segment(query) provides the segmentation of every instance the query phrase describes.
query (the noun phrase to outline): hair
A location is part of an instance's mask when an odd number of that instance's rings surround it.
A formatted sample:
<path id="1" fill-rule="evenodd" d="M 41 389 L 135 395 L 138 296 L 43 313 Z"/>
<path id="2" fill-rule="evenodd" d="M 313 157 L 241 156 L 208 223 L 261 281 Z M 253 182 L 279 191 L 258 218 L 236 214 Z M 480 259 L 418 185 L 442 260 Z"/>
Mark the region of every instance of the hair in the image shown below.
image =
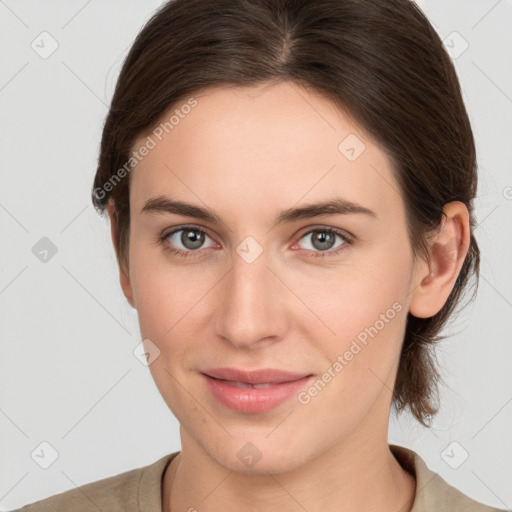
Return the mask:
<path id="1" fill-rule="evenodd" d="M 393 405 L 398 413 L 407 408 L 424 426 L 438 413 L 440 376 L 435 359 L 434 345 L 443 338 L 439 333 L 453 314 L 473 275 L 478 289 L 480 254 L 474 235 L 475 224 L 473 205 L 477 187 L 477 169 L 475 144 L 455 68 L 438 35 L 420 8 L 410 0 L 211 0 L 171 0 L 160 7 L 142 28 L 123 63 L 103 129 L 97 170 L 93 185 L 92 202 L 101 214 L 111 202 L 117 227 L 114 242 L 119 265 L 127 270 L 130 219 L 129 200 L 130 177 L 122 179 L 135 139 L 153 127 L 171 107 L 194 93 L 214 87 L 252 86 L 290 80 L 323 96 L 357 122 L 390 156 L 406 209 L 408 234 L 414 256 L 421 255 L 428 258 L 428 237 L 441 226 L 444 204 L 453 201 L 462 201 L 470 214 L 470 246 L 454 286 L 443 308 L 431 318 L 418 318 L 408 314 L 401 354 L 393 394 Z"/>

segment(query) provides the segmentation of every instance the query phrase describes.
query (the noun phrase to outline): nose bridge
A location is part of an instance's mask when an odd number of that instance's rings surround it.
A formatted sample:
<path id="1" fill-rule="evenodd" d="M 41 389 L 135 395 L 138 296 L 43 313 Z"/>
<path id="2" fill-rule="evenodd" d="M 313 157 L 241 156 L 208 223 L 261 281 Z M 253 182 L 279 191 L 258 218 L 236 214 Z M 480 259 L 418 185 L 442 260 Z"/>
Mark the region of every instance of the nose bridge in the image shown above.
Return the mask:
<path id="1" fill-rule="evenodd" d="M 225 280 L 222 292 L 223 296 L 217 317 L 217 333 L 237 346 L 247 346 L 269 337 L 281 337 L 284 328 L 285 316 L 281 306 L 283 290 L 279 289 L 279 282 L 268 267 L 270 263 L 268 254 L 256 246 L 252 240 L 246 240 L 237 247 L 236 252 L 233 256 L 233 265 Z"/>

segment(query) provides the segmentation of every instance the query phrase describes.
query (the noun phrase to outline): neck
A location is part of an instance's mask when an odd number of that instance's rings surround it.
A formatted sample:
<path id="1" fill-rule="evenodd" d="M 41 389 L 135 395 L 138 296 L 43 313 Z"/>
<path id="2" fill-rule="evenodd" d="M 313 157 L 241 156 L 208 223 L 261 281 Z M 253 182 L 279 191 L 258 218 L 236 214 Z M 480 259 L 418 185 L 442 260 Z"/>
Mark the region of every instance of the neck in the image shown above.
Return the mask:
<path id="1" fill-rule="evenodd" d="M 163 493 L 163 512 L 173 512 L 196 509 L 205 512 L 239 509 L 270 512 L 286 510 L 293 511 L 313 510 L 355 512 L 360 510 L 386 512 L 410 512 L 414 500 L 416 485 L 415 478 L 403 469 L 391 452 L 387 441 L 382 440 L 360 443 L 348 442 L 338 446 L 297 468 L 284 474 L 251 475 L 236 473 L 220 465 L 185 434 L 182 438 L 182 450 L 170 464 L 164 476 Z"/>

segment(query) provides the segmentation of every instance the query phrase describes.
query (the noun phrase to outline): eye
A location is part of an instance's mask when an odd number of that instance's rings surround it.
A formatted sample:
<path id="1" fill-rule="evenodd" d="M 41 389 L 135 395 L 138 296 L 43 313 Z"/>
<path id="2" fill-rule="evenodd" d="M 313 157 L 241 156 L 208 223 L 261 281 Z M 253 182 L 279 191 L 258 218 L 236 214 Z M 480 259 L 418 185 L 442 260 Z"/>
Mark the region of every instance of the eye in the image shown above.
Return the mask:
<path id="1" fill-rule="evenodd" d="M 306 250 L 313 252 L 312 257 L 323 257 L 336 255 L 347 248 L 352 242 L 348 235 L 333 228 L 327 227 L 325 228 L 319 228 L 308 232 L 301 237 L 301 240 L 305 240 L 309 243 L 306 244 Z M 339 243 L 336 243 L 336 238 L 339 238 Z M 321 254 L 323 253 L 327 253 L 327 255 Z"/>
<path id="2" fill-rule="evenodd" d="M 194 256 L 202 250 L 216 245 L 204 230 L 193 226 L 182 226 L 161 236 L 159 240 L 165 250 L 180 257 L 186 258 Z M 334 228 L 327 227 L 311 230 L 303 235 L 300 240 L 306 240 L 306 251 L 310 253 L 307 257 L 330 257 L 338 254 L 352 244 L 352 240 L 350 236 L 343 232 Z M 211 243 L 205 247 L 204 244 L 206 239 L 209 239 Z M 291 248 L 295 249 L 298 244 L 296 244 Z M 338 243 L 335 242 L 338 237 Z"/>
<path id="3" fill-rule="evenodd" d="M 161 241 L 165 249 L 173 253 L 187 257 L 192 255 L 189 253 L 199 252 L 199 249 L 205 248 L 214 245 L 214 242 L 208 246 L 203 247 L 206 238 L 213 242 L 204 230 L 194 227 L 181 227 L 170 232 L 162 236 Z"/>

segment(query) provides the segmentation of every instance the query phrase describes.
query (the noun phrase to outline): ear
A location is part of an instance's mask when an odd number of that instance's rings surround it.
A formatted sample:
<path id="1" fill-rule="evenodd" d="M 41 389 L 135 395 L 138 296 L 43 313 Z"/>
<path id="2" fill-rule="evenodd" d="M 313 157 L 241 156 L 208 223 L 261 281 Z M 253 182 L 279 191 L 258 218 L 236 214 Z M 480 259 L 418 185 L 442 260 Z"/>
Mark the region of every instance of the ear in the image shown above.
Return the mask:
<path id="1" fill-rule="evenodd" d="M 110 222 L 112 242 L 115 250 L 120 272 L 120 284 L 126 298 L 132 307 L 136 308 L 133 296 L 133 292 L 128 269 L 123 265 L 120 257 L 119 248 L 117 244 L 116 235 L 118 227 L 118 218 L 114 203 L 109 201 L 107 205 L 107 210 Z"/>
<path id="2" fill-rule="evenodd" d="M 470 239 L 469 213 L 463 202 L 455 201 L 446 204 L 443 209 L 444 215 L 440 229 L 429 240 L 429 262 L 422 258 L 416 261 L 414 287 L 411 293 L 411 301 L 409 311 L 414 317 L 425 318 L 432 317 L 440 311 L 446 302 L 453 288 L 469 249 Z"/>

